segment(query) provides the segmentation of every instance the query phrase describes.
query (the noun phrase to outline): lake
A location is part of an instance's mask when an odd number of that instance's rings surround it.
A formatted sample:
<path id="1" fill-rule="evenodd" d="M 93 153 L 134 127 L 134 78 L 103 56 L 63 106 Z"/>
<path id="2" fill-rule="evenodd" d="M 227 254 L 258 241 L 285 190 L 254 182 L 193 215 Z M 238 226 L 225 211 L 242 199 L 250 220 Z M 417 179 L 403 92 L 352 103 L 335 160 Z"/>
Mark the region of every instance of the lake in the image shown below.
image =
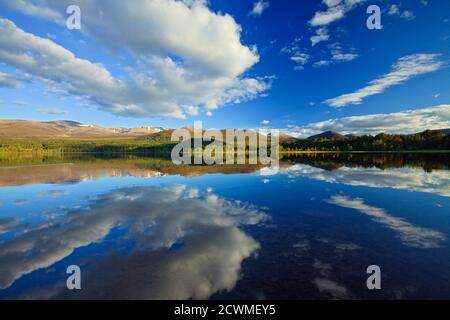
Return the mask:
<path id="1" fill-rule="evenodd" d="M 356 154 L 311 154 L 283 158 L 277 173 L 258 165 L 175 166 L 167 159 L 139 156 L 75 156 L 63 158 L 32 157 L 0 159 L 0 299 L 29 299 L 356 299 L 385 299 L 450 298 L 450 154 Z M 366 268 L 375 264 L 381 269 L 381 290 L 368 290 Z M 67 268 L 76 264 L 81 270 L 81 290 L 67 290 Z"/>

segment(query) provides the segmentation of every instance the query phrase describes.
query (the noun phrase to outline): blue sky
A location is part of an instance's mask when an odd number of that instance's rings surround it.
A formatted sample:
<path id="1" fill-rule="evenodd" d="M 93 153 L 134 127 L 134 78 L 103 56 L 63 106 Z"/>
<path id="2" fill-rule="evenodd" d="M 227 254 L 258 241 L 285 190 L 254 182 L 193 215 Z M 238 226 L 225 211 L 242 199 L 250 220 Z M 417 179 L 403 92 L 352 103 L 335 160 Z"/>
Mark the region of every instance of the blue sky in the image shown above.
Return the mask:
<path id="1" fill-rule="evenodd" d="M 145 0 L 133 2 L 112 1 L 47 1 L 43 0 L 25 1 L 3 0 L 0 5 L 0 119 L 56 120 L 66 119 L 112 127 L 165 126 L 176 127 L 193 124 L 194 120 L 203 120 L 205 127 L 223 128 L 228 127 L 253 128 L 264 126 L 280 128 L 302 137 L 330 129 L 345 133 L 408 132 L 450 127 L 450 71 L 448 64 L 450 57 L 450 2 L 437 0 L 379 1 L 351 0 L 296 1 L 288 0 L 209 0 Z M 75 3 L 81 8 L 81 30 L 70 30 L 65 26 L 66 7 Z M 369 30 L 366 26 L 368 5 L 378 5 L 381 10 L 382 30 Z"/>

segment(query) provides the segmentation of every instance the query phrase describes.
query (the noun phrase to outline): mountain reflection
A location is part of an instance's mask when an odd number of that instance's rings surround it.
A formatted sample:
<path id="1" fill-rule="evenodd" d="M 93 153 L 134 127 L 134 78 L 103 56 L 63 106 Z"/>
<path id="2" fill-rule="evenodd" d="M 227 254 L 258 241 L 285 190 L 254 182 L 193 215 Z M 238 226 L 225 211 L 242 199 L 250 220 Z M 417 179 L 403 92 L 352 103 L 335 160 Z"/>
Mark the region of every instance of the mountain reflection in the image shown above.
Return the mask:
<path id="1" fill-rule="evenodd" d="M 8 288 L 18 279 L 36 270 L 47 268 L 73 254 L 75 249 L 101 243 L 115 230 L 125 230 L 114 241 L 115 247 L 132 242 L 134 246 L 124 254 L 112 253 L 103 255 L 103 258 L 93 257 L 86 263 L 91 266 L 83 274 L 83 290 L 77 293 L 65 291 L 65 283 L 27 295 L 36 298 L 99 298 L 180 299 L 205 299 L 217 292 L 232 289 L 239 279 L 242 261 L 255 253 L 259 247 L 258 242 L 243 232 L 240 226 L 260 224 L 268 218 L 265 212 L 253 205 L 237 201 L 226 200 L 210 192 L 202 194 L 196 189 L 187 189 L 184 185 L 164 188 L 138 187 L 117 190 L 98 197 L 87 209 L 71 212 L 56 221 L 49 221 L 33 227 L 22 226 L 12 238 L 0 244 L 0 288 Z M 14 221 L 4 221 L 4 228 L 15 226 Z M 83 261 L 79 262 L 83 270 Z"/>
<path id="2" fill-rule="evenodd" d="M 306 154 L 284 157 L 280 163 L 281 171 L 288 172 L 293 176 L 307 176 L 315 179 L 358 186 L 367 186 L 381 188 L 387 187 L 415 191 L 435 193 L 445 196 L 450 196 L 450 153 L 417 154 L 389 154 L 328 153 L 324 154 Z M 102 177 L 125 177 L 130 176 L 142 178 L 151 178 L 169 175 L 179 175 L 187 177 L 195 177 L 208 174 L 237 174 L 256 173 L 265 167 L 261 165 L 175 165 L 169 159 L 130 155 L 116 155 L 108 157 L 97 155 L 76 155 L 53 158 L 9 159 L 0 158 L 0 186 L 15 186 L 35 184 L 56 184 L 75 183 L 88 180 L 95 180 Z"/>
<path id="3" fill-rule="evenodd" d="M 124 155 L 110 158 L 101 158 L 91 155 L 86 155 L 75 158 L 69 157 L 50 159 L 45 159 L 39 158 L 25 162 L 3 161 L 3 166 L 0 166 L 0 187 L 9 186 L 15 186 L 35 184 L 54 184 L 75 183 L 90 180 L 94 180 L 104 177 L 125 177 L 129 176 L 143 178 L 150 178 L 168 175 L 179 175 L 187 177 L 194 177 L 209 174 L 226 174 L 253 173 L 262 168 L 262 165 L 197 165 L 193 166 L 183 165 L 175 165 L 170 160 L 147 157 L 128 156 Z"/>
<path id="4" fill-rule="evenodd" d="M 437 153 L 310 153 L 300 154 L 293 156 L 287 156 L 283 157 L 284 163 L 300 163 L 327 170 L 334 170 L 345 166 L 350 167 L 377 168 L 382 170 L 396 168 L 411 167 L 421 169 L 427 172 L 434 170 L 450 170 L 450 153 L 439 152 Z"/>

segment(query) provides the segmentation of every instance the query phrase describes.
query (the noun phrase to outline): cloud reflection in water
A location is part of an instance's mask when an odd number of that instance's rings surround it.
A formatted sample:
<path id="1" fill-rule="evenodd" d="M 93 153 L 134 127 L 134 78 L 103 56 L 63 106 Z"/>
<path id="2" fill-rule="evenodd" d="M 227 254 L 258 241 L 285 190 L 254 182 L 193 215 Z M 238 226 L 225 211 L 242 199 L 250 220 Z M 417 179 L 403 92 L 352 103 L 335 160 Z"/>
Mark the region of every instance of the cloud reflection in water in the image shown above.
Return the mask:
<path id="1" fill-rule="evenodd" d="M 450 170 L 434 170 L 431 172 L 427 172 L 422 169 L 407 167 L 382 170 L 375 168 L 349 167 L 343 167 L 330 171 L 324 169 L 312 167 L 304 164 L 296 164 L 291 166 L 282 168 L 281 172 L 288 174 L 292 178 L 299 177 L 307 177 L 315 180 L 348 185 L 353 186 L 362 186 L 376 188 L 389 188 L 419 192 L 431 193 L 446 197 L 450 197 Z"/>
<path id="2" fill-rule="evenodd" d="M 0 288 L 8 288 L 19 278 L 36 270 L 49 267 L 72 254 L 75 249 L 102 242 L 113 229 L 123 229 L 127 231 L 123 241 L 131 239 L 135 242 L 135 248 L 125 256 L 112 254 L 98 262 L 94 261 L 93 269 L 83 276 L 83 290 L 77 293 L 83 298 L 199 299 L 205 299 L 222 290 L 231 290 L 239 279 L 242 261 L 255 253 L 259 247 L 258 242 L 244 233 L 239 227 L 246 225 L 257 225 L 269 218 L 261 208 L 238 201 L 227 200 L 209 192 L 202 198 L 199 192 L 195 189 L 186 190 L 185 185 L 165 188 L 139 187 L 117 190 L 99 197 L 92 204 L 89 209 L 71 212 L 58 220 L 47 222 L 19 233 L 13 238 L 0 244 Z M 57 298 L 62 292 L 55 292 L 50 295 Z"/>
<path id="3" fill-rule="evenodd" d="M 424 249 L 434 248 L 438 248 L 442 246 L 442 242 L 446 241 L 447 237 L 443 233 L 434 230 L 413 225 L 413 224 L 401 218 L 390 215 L 386 210 L 368 205 L 360 198 L 352 198 L 342 195 L 335 195 L 326 201 L 329 203 L 341 207 L 355 210 L 369 217 L 379 223 L 396 232 L 402 243 L 408 246 Z"/>

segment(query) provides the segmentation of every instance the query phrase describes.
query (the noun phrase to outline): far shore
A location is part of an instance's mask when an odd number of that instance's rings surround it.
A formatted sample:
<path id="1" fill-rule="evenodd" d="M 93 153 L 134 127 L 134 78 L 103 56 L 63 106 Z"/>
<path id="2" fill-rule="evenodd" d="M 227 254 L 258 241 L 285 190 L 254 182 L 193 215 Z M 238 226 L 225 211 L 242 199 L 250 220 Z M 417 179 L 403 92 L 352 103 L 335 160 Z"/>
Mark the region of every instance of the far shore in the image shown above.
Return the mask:
<path id="1" fill-rule="evenodd" d="M 156 149 L 151 151 L 135 151 L 131 150 L 117 151 L 70 151 L 64 152 L 51 150 L 47 151 L 20 150 L 16 151 L 0 151 L 0 158 L 9 157 L 27 157 L 34 156 L 55 157 L 77 155 L 103 155 L 108 156 L 121 155 L 152 156 L 170 156 L 171 153 L 166 150 L 160 150 Z M 310 155 L 319 154 L 414 154 L 412 153 L 420 154 L 424 153 L 431 154 L 437 154 L 450 153 L 450 150 L 404 150 L 388 151 L 382 150 L 360 151 L 331 150 L 307 151 L 297 150 L 299 151 L 280 151 L 278 155 L 285 156 L 305 155 L 312 154 Z"/>
<path id="2" fill-rule="evenodd" d="M 361 151 L 332 151 L 334 150 L 326 151 L 302 151 L 298 150 L 300 151 L 280 151 L 280 154 L 318 154 L 333 154 L 342 153 L 346 154 L 357 153 L 359 154 L 364 153 L 368 154 L 373 153 L 450 153 L 450 150 L 407 150 L 387 151 L 383 150 Z"/>

